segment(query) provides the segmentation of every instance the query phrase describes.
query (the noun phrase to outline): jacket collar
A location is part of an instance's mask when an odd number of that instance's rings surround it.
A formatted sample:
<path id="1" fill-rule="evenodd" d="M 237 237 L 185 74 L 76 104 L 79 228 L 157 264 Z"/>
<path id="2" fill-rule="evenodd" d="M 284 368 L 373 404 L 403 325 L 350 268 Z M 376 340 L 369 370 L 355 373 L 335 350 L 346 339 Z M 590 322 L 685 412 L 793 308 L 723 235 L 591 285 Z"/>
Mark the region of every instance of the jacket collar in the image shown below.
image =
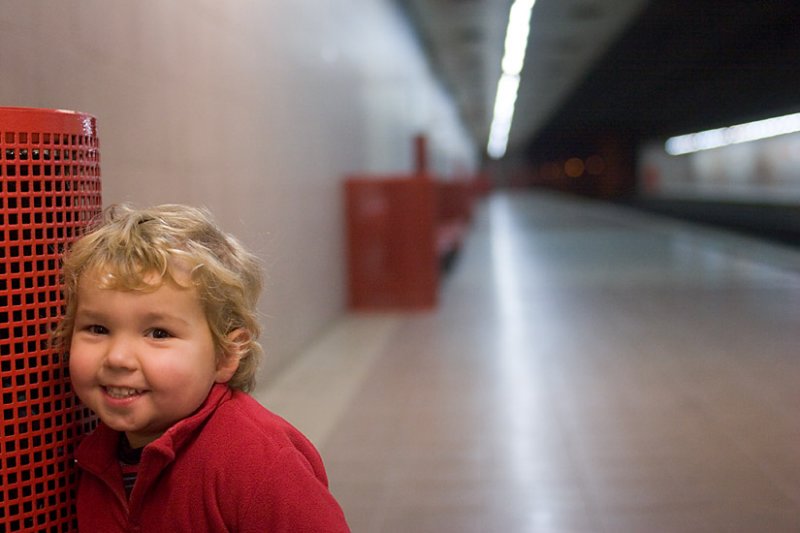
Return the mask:
<path id="1" fill-rule="evenodd" d="M 231 397 L 232 393 L 231 389 L 225 384 L 215 384 L 203 404 L 195 413 L 184 419 L 179 421 L 171 427 L 160 437 L 145 447 L 143 454 L 161 454 L 169 461 L 173 460 L 177 452 L 195 435 L 197 431 L 216 410 L 219 405 Z"/>
<path id="2" fill-rule="evenodd" d="M 171 462 L 177 453 L 215 411 L 219 405 L 231 397 L 232 393 L 231 389 L 225 384 L 215 384 L 211 389 L 204 403 L 190 416 L 176 423 L 157 439 L 146 446 L 143 455 L 154 455 L 161 456 L 162 461 Z M 84 468 L 98 475 L 117 465 L 117 448 L 120 436 L 120 432 L 113 430 L 101 422 L 93 433 L 85 438 L 79 446 L 75 454 L 76 461 Z"/>

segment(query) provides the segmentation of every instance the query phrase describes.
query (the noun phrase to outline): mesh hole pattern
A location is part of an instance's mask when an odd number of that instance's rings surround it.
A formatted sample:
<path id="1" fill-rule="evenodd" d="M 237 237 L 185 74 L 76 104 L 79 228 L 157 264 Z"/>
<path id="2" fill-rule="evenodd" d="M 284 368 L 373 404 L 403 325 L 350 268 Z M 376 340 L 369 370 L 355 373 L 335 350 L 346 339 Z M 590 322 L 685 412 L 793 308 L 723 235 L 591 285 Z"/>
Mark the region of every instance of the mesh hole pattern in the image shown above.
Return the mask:
<path id="1" fill-rule="evenodd" d="M 0 533 L 26 531 L 54 533 L 76 531 L 74 507 L 75 471 L 72 455 L 81 437 L 96 427 L 96 419 L 77 399 L 72 392 L 64 355 L 49 347 L 49 332 L 55 327 L 63 309 L 59 272 L 60 256 L 68 245 L 81 234 L 101 209 L 99 150 L 94 119 L 88 115 L 58 111 L 0 108 L 0 394 L 2 398 L 0 453 Z"/>

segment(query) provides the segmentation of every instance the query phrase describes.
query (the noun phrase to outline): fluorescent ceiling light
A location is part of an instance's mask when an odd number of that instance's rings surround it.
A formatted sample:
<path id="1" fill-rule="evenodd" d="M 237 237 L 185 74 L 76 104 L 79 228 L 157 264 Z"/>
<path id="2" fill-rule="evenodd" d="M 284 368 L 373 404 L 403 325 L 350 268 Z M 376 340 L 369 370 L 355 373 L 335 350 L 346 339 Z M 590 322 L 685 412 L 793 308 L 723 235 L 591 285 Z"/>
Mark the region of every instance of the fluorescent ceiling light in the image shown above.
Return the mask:
<path id="1" fill-rule="evenodd" d="M 768 138 L 800 131 L 800 113 L 793 114 L 747 123 L 668 138 L 665 144 L 665 151 L 671 155 L 680 155 L 736 144 Z"/>
<path id="2" fill-rule="evenodd" d="M 518 90 L 521 71 L 523 67 L 530 26 L 531 10 L 536 0 L 517 0 L 511 5 L 505 41 L 505 50 L 501 65 L 502 69 L 502 74 L 499 81 L 487 148 L 488 155 L 495 159 L 502 157 L 506 151 Z"/>
<path id="3" fill-rule="evenodd" d="M 530 20 L 530 16 L 532 4 L 526 5 L 528 3 L 517 1 L 511 7 L 504 45 L 505 49 L 502 61 L 502 69 L 504 74 L 519 75 L 523 67 L 529 32 Z"/>
<path id="4" fill-rule="evenodd" d="M 518 91 L 519 81 L 519 75 L 513 75 L 503 74 L 499 80 L 493 115 L 493 119 L 491 127 L 487 149 L 487 153 L 493 158 L 497 159 L 501 157 L 505 154 Z"/>

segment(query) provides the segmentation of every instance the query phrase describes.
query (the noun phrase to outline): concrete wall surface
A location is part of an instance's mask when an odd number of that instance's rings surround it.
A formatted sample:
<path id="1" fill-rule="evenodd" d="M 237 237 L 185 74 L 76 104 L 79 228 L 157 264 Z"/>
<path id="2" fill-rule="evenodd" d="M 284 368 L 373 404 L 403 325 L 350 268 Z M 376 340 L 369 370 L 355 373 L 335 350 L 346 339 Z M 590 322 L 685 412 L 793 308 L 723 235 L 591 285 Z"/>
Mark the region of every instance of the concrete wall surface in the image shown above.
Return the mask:
<path id="1" fill-rule="evenodd" d="M 262 373 L 262 383 L 345 310 L 344 239 L 341 179 L 349 173 L 408 172 L 414 165 L 412 137 L 420 133 L 428 136 L 433 169 L 445 175 L 455 168 L 475 168 L 477 153 L 449 98 L 431 72 L 411 29 L 390 0 L 19 0 L 7 0 L 0 5 L 0 105 L 72 109 L 92 113 L 98 118 L 104 205 L 126 201 L 141 205 L 175 202 L 207 206 L 227 230 L 235 234 L 264 259 L 267 286 L 261 302 L 267 358 Z"/>

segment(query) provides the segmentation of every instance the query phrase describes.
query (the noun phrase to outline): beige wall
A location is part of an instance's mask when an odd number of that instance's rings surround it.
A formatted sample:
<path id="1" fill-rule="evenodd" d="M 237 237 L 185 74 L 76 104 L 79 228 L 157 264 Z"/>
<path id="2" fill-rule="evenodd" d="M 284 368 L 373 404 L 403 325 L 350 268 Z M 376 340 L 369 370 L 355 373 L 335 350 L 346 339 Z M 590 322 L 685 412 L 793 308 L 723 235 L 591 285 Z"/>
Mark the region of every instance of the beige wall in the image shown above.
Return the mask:
<path id="1" fill-rule="evenodd" d="M 262 380 L 288 360 L 344 310 L 344 251 L 340 178 L 351 172 L 399 172 L 412 168 L 411 136 L 422 131 L 432 139 L 432 160 L 444 175 L 457 166 L 473 166 L 475 152 L 450 102 L 429 71 L 411 32 L 388 0 L 3 0 L 0 5 L 0 105 L 76 109 L 98 116 L 105 204 L 128 200 L 140 205 L 169 202 L 207 205 L 222 223 L 264 258 L 269 283 L 261 302 L 268 359 Z"/>

